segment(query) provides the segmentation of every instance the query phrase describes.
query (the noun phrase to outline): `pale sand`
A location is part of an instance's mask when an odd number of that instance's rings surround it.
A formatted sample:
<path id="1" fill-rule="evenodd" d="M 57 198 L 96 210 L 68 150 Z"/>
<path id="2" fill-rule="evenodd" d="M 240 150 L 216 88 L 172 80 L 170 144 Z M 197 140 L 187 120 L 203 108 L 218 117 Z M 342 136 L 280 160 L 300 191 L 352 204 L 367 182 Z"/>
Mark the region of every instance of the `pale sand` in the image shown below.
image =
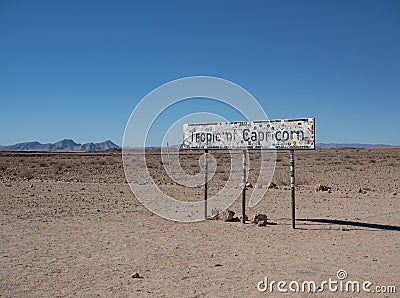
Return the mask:
<path id="1" fill-rule="evenodd" d="M 377 285 L 397 285 L 397 294 L 386 294 L 394 298 L 400 291 L 400 205 L 399 201 L 400 169 L 400 149 L 347 150 L 318 150 L 311 152 L 296 152 L 297 202 L 297 230 L 291 230 L 290 213 L 289 164 L 288 152 L 280 153 L 273 181 L 281 188 L 269 190 L 262 201 L 246 214 L 265 213 L 277 224 L 264 227 L 236 222 L 210 221 L 194 223 L 179 223 L 166 220 L 151 213 L 136 200 L 125 179 L 119 154 L 60 154 L 0 153 L 0 238 L 0 297 L 63 297 L 67 296 L 140 297 L 281 297 L 297 296 L 292 293 L 258 293 L 256 284 L 266 276 L 271 280 L 297 281 L 337 279 L 336 272 L 345 268 L 349 280 L 370 281 Z M 173 184 L 164 173 L 157 153 L 148 158 L 153 164 L 152 173 L 164 191 L 181 199 L 202 200 L 203 188 L 189 189 Z M 221 164 L 210 185 L 210 196 L 221 188 L 229 173 L 229 164 L 222 153 L 216 155 Z M 190 173 L 199 172 L 197 153 L 182 156 L 183 167 Z M 255 183 L 257 170 L 257 154 L 253 153 L 249 181 Z M 314 192 L 313 188 L 318 183 L 330 186 L 333 192 Z M 231 209 L 240 215 L 240 197 Z M 326 291 L 312 297 L 335 297 L 333 293 Z M 136 271 L 143 278 L 131 278 Z M 356 295 L 348 292 L 341 297 L 351 297 Z M 310 297 L 307 292 L 296 297 Z M 357 297 L 368 297 L 366 293 L 360 293 Z M 360 187 L 367 193 L 358 193 Z"/>

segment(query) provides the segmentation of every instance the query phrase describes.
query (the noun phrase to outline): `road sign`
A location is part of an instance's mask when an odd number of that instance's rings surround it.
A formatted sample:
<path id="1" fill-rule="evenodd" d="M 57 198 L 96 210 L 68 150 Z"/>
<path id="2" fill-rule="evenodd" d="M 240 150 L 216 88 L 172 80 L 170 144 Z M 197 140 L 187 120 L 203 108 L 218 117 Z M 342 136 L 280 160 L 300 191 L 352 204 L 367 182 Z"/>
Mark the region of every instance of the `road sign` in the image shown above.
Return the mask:
<path id="1" fill-rule="evenodd" d="M 202 124 L 184 124 L 183 131 L 183 142 L 182 149 L 256 149 L 269 150 L 282 149 L 286 150 L 299 149 L 315 149 L 315 118 L 303 118 L 301 119 L 289 119 L 260 121 L 238 122 L 226 122 Z"/>

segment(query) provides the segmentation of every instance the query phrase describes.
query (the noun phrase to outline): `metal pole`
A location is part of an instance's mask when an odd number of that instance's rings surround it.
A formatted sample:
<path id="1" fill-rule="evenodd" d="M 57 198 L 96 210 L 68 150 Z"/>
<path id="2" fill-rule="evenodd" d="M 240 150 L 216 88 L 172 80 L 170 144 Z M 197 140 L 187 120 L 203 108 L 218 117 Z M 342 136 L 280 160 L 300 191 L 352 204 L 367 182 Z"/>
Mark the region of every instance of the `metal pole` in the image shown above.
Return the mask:
<path id="1" fill-rule="evenodd" d="M 207 208 L 208 190 L 208 149 L 205 150 L 204 166 L 204 170 L 205 172 L 204 177 L 205 181 L 204 186 L 204 219 L 207 220 Z"/>
<path id="2" fill-rule="evenodd" d="M 292 224 L 292 228 L 295 229 L 295 175 L 294 154 L 294 150 L 290 150 L 290 177 L 291 197 L 291 210 Z"/>
<path id="3" fill-rule="evenodd" d="M 169 144 L 168 142 L 167 142 L 166 141 L 167 148 L 168 162 L 169 167 L 171 171 L 172 172 L 170 160 Z"/>
<path id="4" fill-rule="evenodd" d="M 245 221 L 245 210 L 246 192 L 246 154 L 246 150 L 243 150 L 242 162 L 243 172 L 242 179 L 243 177 L 242 184 L 242 222 L 244 225 Z"/>

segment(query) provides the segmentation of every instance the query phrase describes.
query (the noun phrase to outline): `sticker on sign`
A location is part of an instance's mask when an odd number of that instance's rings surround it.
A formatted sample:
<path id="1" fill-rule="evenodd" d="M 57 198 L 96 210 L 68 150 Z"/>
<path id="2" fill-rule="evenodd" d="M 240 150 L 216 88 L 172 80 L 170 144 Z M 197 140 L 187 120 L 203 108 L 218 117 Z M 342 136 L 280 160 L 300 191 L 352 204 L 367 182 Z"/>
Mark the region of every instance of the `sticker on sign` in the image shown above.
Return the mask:
<path id="1" fill-rule="evenodd" d="M 268 149 L 272 150 L 279 149 L 315 149 L 315 118 L 304 118 L 302 119 L 290 119 L 242 122 L 226 122 L 202 124 L 184 124 L 183 129 L 183 140 L 182 149 Z"/>

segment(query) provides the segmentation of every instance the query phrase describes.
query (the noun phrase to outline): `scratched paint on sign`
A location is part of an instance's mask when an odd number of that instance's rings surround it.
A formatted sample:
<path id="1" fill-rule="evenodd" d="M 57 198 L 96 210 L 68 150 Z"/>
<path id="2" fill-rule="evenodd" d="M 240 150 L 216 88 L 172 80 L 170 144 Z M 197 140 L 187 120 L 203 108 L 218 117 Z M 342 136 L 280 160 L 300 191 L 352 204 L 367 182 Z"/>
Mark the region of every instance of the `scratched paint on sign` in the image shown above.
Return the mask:
<path id="1" fill-rule="evenodd" d="M 283 149 L 315 149 L 315 118 L 304 118 L 302 119 L 287 119 L 262 121 L 234 122 L 226 123 L 226 122 L 202 124 L 184 124 L 183 129 L 183 141 L 182 148 L 185 149 Z"/>

